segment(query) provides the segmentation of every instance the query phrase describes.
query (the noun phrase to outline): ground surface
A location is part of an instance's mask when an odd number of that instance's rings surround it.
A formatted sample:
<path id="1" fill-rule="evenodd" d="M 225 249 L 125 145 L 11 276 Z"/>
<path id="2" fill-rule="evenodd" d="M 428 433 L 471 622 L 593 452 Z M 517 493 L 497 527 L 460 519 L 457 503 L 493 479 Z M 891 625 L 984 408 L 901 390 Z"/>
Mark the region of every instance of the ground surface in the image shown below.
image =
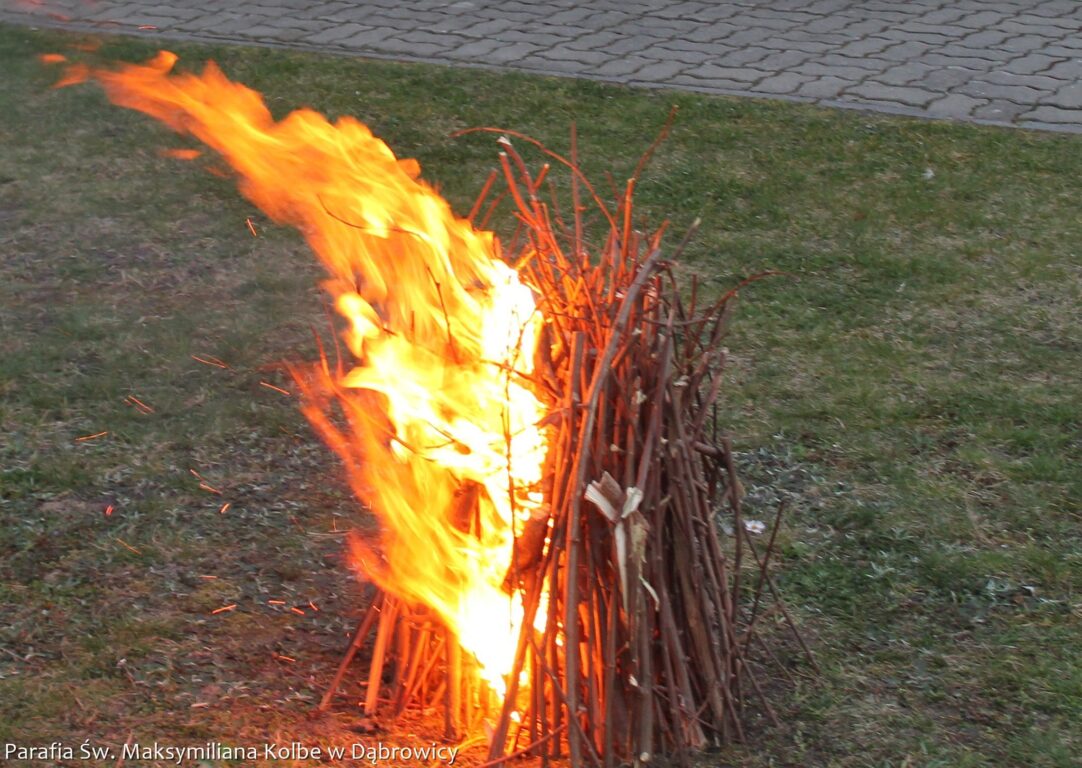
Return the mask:
<path id="1" fill-rule="evenodd" d="M 670 215 L 677 233 L 698 215 L 705 223 L 685 262 L 716 291 L 767 267 L 791 273 L 745 291 L 730 344 L 734 361 L 722 419 L 741 451 L 751 515 L 767 520 L 782 496 L 793 502 L 777 577 L 825 672 L 814 682 L 800 663 L 771 690 L 783 727 L 753 729 L 754 745 L 705 757 L 704 766 L 1073 766 L 1082 747 L 1082 518 L 1078 305 L 1082 299 L 1082 154 L 1075 136 L 892 118 L 782 103 L 628 89 L 599 83 L 243 48 L 180 45 L 184 63 L 216 58 L 230 75 L 263 90 L 276 114 L 303 104 L 364 119 L 402 155 L 414 157 L 464 211 L 496 158 L 490 138 L 449 139 L 451 130 L 482 124 L 512 126 L 565 150 L 568 122 L 577 121 L 590 175 L 624 179 L 674 102 L 681 117 L 639 188 L 643 225 Z M 187 144 L 140 116 L 109 106 L 92 86 L 49 91 L 54 75 L 33 58 L 94 40 L 0 26 L 0 443 L 0 743 L 143 744 L 346 742 L 371 739 L 356 713 L 356 678 L 329 718 L 309 720 L 360 609 L 359 588 L 340 559 L 341 531 L 368 523 L 290 398 L 262 385 L 290 386 L 278 363 L 314 357 L 310 327 L 325 328 L 316 267 L 297 236 L 270 225 L 204 166 L 163 157 L 160 150 Z M 148 57 L 152 44 L 107 37 L 100 59 Z"/>
<path id="2" fill-rule="evenodd" d="M 649 86 L 810 101 L 844 107 L 1082 132 L 1082 5 L 1074 0 L 738 0 L 727 2 L 668 0 L 529 0 L 411 0 L 245 0 L 1 0 L 0 17 L 16 22 L 201 40 L 261 43 L 369 56 L 505 68 Z"/>

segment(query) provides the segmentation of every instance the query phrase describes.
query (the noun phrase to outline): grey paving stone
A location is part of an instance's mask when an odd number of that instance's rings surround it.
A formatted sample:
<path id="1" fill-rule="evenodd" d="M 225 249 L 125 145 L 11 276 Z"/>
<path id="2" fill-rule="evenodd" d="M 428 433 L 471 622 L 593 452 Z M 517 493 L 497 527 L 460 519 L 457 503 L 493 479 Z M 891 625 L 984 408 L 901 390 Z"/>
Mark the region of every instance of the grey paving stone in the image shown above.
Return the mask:
<path id="1" fill-rule="evenodd" d="M 757 16 L 750 14 L 739 14 L 731 17 L 728 21 L 746 29 L 763 29 L 781 32 L 791 29 L 799 25 L 798 21 L 790 17 L 781 15 L 776 14 L 762 14 Z"/>
<path id="2" fill-rule="evenodd" d="M 879 82 L 891 85 L 907 85 L 914 82 L 923 80 L 939 71 L 937 68 L 916 61 L 897 64 L 874 75 L 874 79 Z"/>
<path id="3" fill-rule="evenodd" d="M 1005 14 L 1003 11 L 990 9 L 973 12 L 962 17 L 955 22 L 958 26 L 981 30 L 992 27 L 1002 22 L 1005 18 L 1009 18 L 1009 14 Z"/>
<path id="4" fill-rule="evenodd" d="M 306 8 L 295 12 L 296 18 L 306 18 L 317 19 L 324 18 L 327 14 L 339 12 L 351 6 L 351 4 L 342 0 L 338 0 L 330 2 L 318 2 L 310 5 Z"/>
<path id="5" fill-rule="evenodd" d="M 712 63 L 708 63 L 697 67 L 685 68 L 685 73 L 690 76 L 702 80 L 710 80 L 715 78 L 744 83 L 748 84 L 758 82 L 772 75 L 769 71 L 755 69 L 748 67 L 740 67 L 720 66 Z"/>
<path id="6" fill-rule="evenodd" d="M 437 57 L 446 53 L 447 47 L 441 44 L 431 43 L 415 42 L 393 37 L 387 37 L 382 39 L 373 41 L 368 44 L 371 49 L 383 53 L 391 53 L 409 57 L 424 56 Z"/>
<path id="7" fill-rule="evenodd" d="M 833 53 L 829 53 L 810 60 L 809 63 L 814 62 L 841 69 L 859 69 L 868 72 L 881 72 L 895 65 L 897 61 L 868 56 L 860 57 L 845 56 Z"/>
<path id="8" fill-rule="evenodd" d="M 825 64 L 815 60 L 810 60 L 791 67 L 791 71 L 822 77 L 836 77 L 854 82 L 858 82 L 874 74 L 873 70 L 857 67 L 847 67 Z"/>
<path id="9" fill-rule="evenodd" d="M 257 24 L 237 33 L 244 37 L 258 40 L 279 41 L 291 42 L 300 40 L 310 34 L 311 30 L 296 28 L 289 28 L 273 24 Z"/>
<path id="10" fill-rule="evenodd" d="M 720 53 L 712 53 L 701 50 L 694 50 L 672 49 L 656 44 L 639 50 L 639 54 L 658 60 L 668 60 L 682 62 L 688 64 L 700 64 L 708 62 L 724 54 Z"/>
<path id="11" fill-rule="evenodd" d="M 235 10 L 240 13 L 249 14 L 272 18 L 283 17 L 288 17 L 294 13 L 294 9 L 288 7 L 277 5 L 273 5 L 265 2 L 263 3 L 239 3 L 235 5 Z"/>
<path id="12" fill-rule="evenodd" d="M 1000 44 L 1000 48 L 1009 52 L 1026 52 L 1038 50 L 1048 43 L 1052 39 L 1034 34 L 1024 34 L 1009 38 Z"/>
<path id="13" fill-rule="evenodd" d="M 1061 78 L 1067 80 L 1078 80 L 1082 79 L 1082 51 L 1080 51 L 1078 57 L 1055 64 L 1042 73 L 1051 77 Z"/>
<path id="14" fill-rule="evenodd" d="M 594 73 L 604 77 L 628 77 L 639 71 L 645 66 L 656 61 L 640 56 L 621 56 L 593 68 Z"/>
<path id="15" fill-rule="evenodd" d="M 163 5 L 162 4 L 145 7 L 144 12 L 150 15 L 174 19 L 185 20 L 190 20 L 203 14 L 199 9 L 179 6 Z M 238 9 L 244 12 L 243 9 Z"/>
<path id="16" fill-rule="evenodd" d="M 461 34 L 471 37 L 481 37 L 498 36 L 500 32 L 506 31 L 514 27 L 514 23 L 505 19 L 489 19 L 469 26 L 460 30 Z"/>
<path id="17" fill-rule="evenodd" d="M 992 47 L 999 45 L 1011 35 L 1005 31 L 990 29 L 982 29 L 959 39 L 957 42 L 962 45 L 973 48 Z"/>
<path id="18" fill-rule="evenodd" d="M 645 39 L 632 36 L 623 36 L 618 40 L 608 45 L 603 48 L 614 57 L 620 57 L 639 52 L 645 48 L 652 45 L 661 45 L 652 39 Z"/>
<path id="19" fill-rule="evenodd" d="M 770 49 L 750 46 L 748 47 L 735 49 L 728 53 L 716 57 L 716 63 L 728 66 L 742 66 L 752 64 L 766 58 L 774 52 Z"/>
<path id="20" fill-rule="evenodd" d="M 737 50 L 723 44 L 710 42 L 706 43 L 700 42 L 692 42 L 681 39 L 666 39 L 652 42 L 653 46 L 669 50 L 713 53 L 717 54 Z M 641 47 L 642 42 L 640 39 L 639 43 Z"/>
<path id="21" fill-rule="evenodd" d="M 954 57 L 960 59 L 983 59 L 995 62 L 1006 62 L 1018 57 L 1020 52 L 1007 49 L 1001 46 L 972 47 L 955 42 L 933 49 L 934 53 L 947 57 Z"/>
<path id="22" fill-rule="evenodd" d="M 1020 114 L 1018 119 L 1054 124 L 1078 124 L 1082 118 L 1082 110 L 1064 109 L 1053 106 L 1041 106 L 1031 111 Z"/>
<path id="23" fill-rule="evenodd" d="M 575 42 L 573 38 L 559 35 L 515 30 L 507 30 L 499 35 L 497 39 L 501 42 L 526 42 L 545 47 L 567 45 Z M 484 37 L 479 40 L 490 40 L 495 38 L 489 37 Z M 591 46 L 582 46 L 583 51 Z"/>
<path id="24" fill-rule="evenodd" d="M 1010 73 L 1022 75 L 1031 75 L 1047 71 L 1057 64 L 1063 62 L 1063 57 L 1053 56 L 1043 52 L 1035 51 L 1010 61 Z"/>
<path id="25" fill-rule="evenodd" d="M 889 60 L 893 62 L 902 62 L 919 61 L 924 54 L 936 48 L 938 44 L 934 42 L 930 43 L 923 40 L 912 39 L 897 43 L 877 54 L 878 58 Z"/>
<path id="26" fill-rule="evenodd" d="M 370 27 L 338 42 L 337 44 L 347 48 L 351 48 L 355 49 L 368 47 L 395 34 L 398 30 L 386 27 Z"/>
<path id="27" fill-rule="evenodd" d="M 262 21 L 263 17 L 247 15 L 238 15 L 233 18 L 221 21 L 213 27 L 204 30 L 210 34 L 218 36 L 223 36 L 236 35 L 241 33 Z"/>
<path id="28" fill-rule="evenodd" d="M 908 21 L 893 28 L 899 32 L 924 38 L 929 37 L 951 39 L 959 39 L 969 34 L 970 30 L 964 26 L 929 24 L 922 20 Z"/>
<path id="29" fill-rule="evenodd" d="M 961 94 L 949 94 L 928 104 L 926 108 L 930 114 L 940 117 L 945 117 L 957 119 L 963 119 L 971 117 L 976 109 L 989 103 L 986 99 L 975 98 Z"/>
<path id="30" fill-rule="evenodd" d="M 636 79 L 647 82 L 653 83 L 666 80 L 671 78 L 675 75 L 688 69 L 690 66 L 681 62 L 667 61 L 659 61 L 648 64 L 636 72 Z"/>
<path id="31" fill-rule="evenodd" d="M 688 76 L 687 74 L 676 74 L 671 79 L 672 83 L 678 86 L 692 90 L 709 93 L 742 94 L 751 94 L 752 90 L 747 83 L 733 80 L 727 80 L 723 78 L 716 78 L 708 80 Z M 629 81 L 633 84 L 643 84 L 644 81 L 633 78 Z"/>
<path id="32" fill-rule="evenodd" d="M 1041 49 L 1041 53 L 1051 56 L 1067 59 L 1082 58 L 1082 49 L 1078 48 L 1070 47 L 1067 40 L 1061 40 L 1045 46 Z"/>
<path id="33" fill-rule="evenodd" d="M 953 24 L 958 21 L 971 15 L 967 9 L 947 5 L 947 6 L 925 13 L 921 17 L 921 21 L 926 24 Z"/>
<path id="34" fill-rule="evenodd" d="M 754 87 L 756 92 L 772 94 L 792 94 L 797 92 L 800 87 L 808 83 L 813 77 L 790 72 L 786 72 L 770 76 L 756 83 Z"/>
<path id="35" fill-rule="evenodd" d="M 836 53 L 848 56 L 863 56 L 869 54 L 877 54 L 888 48 L 897 45 L 897 42 L 888 38 L 880 37 L 862 37 L 835 49 Z"/>
<path id="36" fill-rule="evenodd" d="M 930 51 L 918 59 L 923 63 L 934 66 L 946 67 L 951 66 L 961 67 L 979 72 L 986 72 L 997 71 L 1002 66 L 1002 62 L 996 61 L 986 58 L 970 56 L 946 55 L 936 51 Z"/>
<path id="37" fill-rule="evenodd" d="M 776 36 L 773 30 L 758 28 L 745 28 L 737 31 L 721 39 L 729 44 L 738 46 L 754 44 Z"/>
<path id="38" fill-rule="evenodd" d="M 1031 75 L 1027 74 L 1018 74 L 1010 71 L 997 70 L 981 74 L 979 80 L 997 85 L 1014 86 L 1025 86 L 1043 91 L 1054 92 L 1063 87 L 1065 83 L 1064 79 L 1052 77 L 1044 74 Z"/>
<path id="39" fill-rule="evenodd" d="M 801 27 L 808 32 L 842 32 L 845 28 L 851 24 L 855 24 L 856 20 L 839 15 L 826 15 Z"/>
<path id="40" fill-rule="evenodd" d="M 1082 83 L 1075 83 L 1063 88 L 1047 99 L 1047 103 L 1055 107 L 1078 110 L 1082 109 Z"/>
<path id="41" fill-rule="evenodd" d="M 855 85 L 855 81 L 833 76 L 815 78 L 806 83 L 798 89 L 797 95 L 815 99 L 830 99 L 834 98 L 851 86 Z"/>
<path id="42" fill-rule="evenodd" d="M 467 61 L 483 61 L 485 57 L 503 45 L 500 41 L 489 39 L 483 39 L 479 40 L 472 40 L 448 51 L 447 55 L 455 59 L 459 59 Z"/>
<path id="43" fill-rule="evenodd" d="M 589 72 L 590 66 L 577 61 L 552 59 L 534 55 L 519 58 L 517 65 L 530 70 L 551 74 L 581 76 Z"/>
<path id="44" fill-rule="evenodd" d="M 530 43 L 519 42 L 514 43 L 505 44 L 489 53 L 485 56 L 485 62 L 500 65 L 505 65 L 510 64 L 538 50 L 541 47 Z"/>
<path id="45" fill-rule="evenodd" d="M 976 119 L 987 120 L 1009 123 L 1013 122 L 1018 116 L 1030 110 L 1032 106 L 1019 104 L 1012 102 L 993 99 L 984 105 L 974 109 L 971 116 Z"/>
<path id="46" fill-rule="evenodd" d="M 791 50 L 773 52 L 756 62 L 757 68 L 773 70 L 787 70 L 794 66 L 805 62 L 811 59 L 816 54 L 800 51 Z"/>
<path id="47" fill-rule="evenodd" d="M 912 107 L 923 107 L 935 99 L 936 95 L 924 89 L 904 86 L 895 86 L 867 80 L 846 90 L 845 95 L 862 97 L 879 102 L 893 102 Z"/>
<path id="48" fill-rule="evenodd" d="M 999 85 L 975 79 L 958 88 L 958 92 L 975 97 L 1011 101 L 1023 104 L 1039 105 L 1043 91 L 1022 85 Z"/>
<path id="49" fill-rule="evenodd" d="M 851 98 L 843 95 L 837 99 L 831 100 L 823 100 L 819 103 L 824 105 L 853 110 L 881 112 L 887 114 L 911 117 L 930 117 L 926 110 L 916 107 L 906 106 L 897 102 L 886 100 L 880 100 L 868 98 Z"/>
<path id="50" fill-rule="evenodd" d="M 949 91 L 971 80 L 980 73 L 976 71 L 956 66 L 935 68 L 917 81 L 921 86 L 934 91 Z"/>
<path id="51" fill-rule="evenodd" d="M 583 65 L 598 66 L 611 60 L 610 56 L 604 52 L 576 50 L 565 46 L 556 46 L 552 47 L 542 47 L 535 55 L 549 60 L 571 61 Z"/>
<path id="52" fill-rule="evenodd" d="M 218 28 L 222 23 L 240 18 L 240 14 L 229 12 L 213 12 L 206 15 L 199 16 L 187 21 L 180 22 L 174 26 L 174 29 L 184 32 L 199 32 Z"/>
<path id="53" fill-rule="evenodd" d="M 407 32 L 403 32 L 397 35 L 398 39 L 413 43 L 429 44 L 447 49 L 453 49 L 465 43 L 466 39 L 462 37 L 449 34 L 421 29 L 416 29 Z"/>
<path id="54" fill-rule="evenodd" d="M 578 37 L 574 36 L 565 44 L 572 48 L 576 48 L 584 50 L 609 50 L 609 46 L 626 38 L 618 33 L 607 30 L 598 31 L 590 34 L 582 34 Z M 530 35 L 528 31 L 521 34 Z"/>
<path id="55" fill-rule="evenodd" d="M 361 32 L 370 30 L 372 28 L 353 22 L 331 26 L 324 26 L 318 31 L 310 33 L 304 38 L 307 42 L 317 45 L 324 45 L 336 42 L 352 36 Z"/>
<path id="56" fill-rule="evenodd" d="M 1027 17 L 1022 14 L 1002 21 L 999 27 L 1009 32 L 1013 32 L 1023 35 L 1034 35 L 1050 39 L 1054 39 L 1065 32 L 1071 32 L 1070 24 L 1065 26 L 1055 18 L 1041 17 Z"/>
<path id="57" fill-rule="evenodd" d="M 879 34 L 889 29 L 893 26 L 893 22 L 883 19 L 864 19 L 847 25 L 844 30 L 844 34 L 848 36 L 857 36 L 872 35 Z"/>

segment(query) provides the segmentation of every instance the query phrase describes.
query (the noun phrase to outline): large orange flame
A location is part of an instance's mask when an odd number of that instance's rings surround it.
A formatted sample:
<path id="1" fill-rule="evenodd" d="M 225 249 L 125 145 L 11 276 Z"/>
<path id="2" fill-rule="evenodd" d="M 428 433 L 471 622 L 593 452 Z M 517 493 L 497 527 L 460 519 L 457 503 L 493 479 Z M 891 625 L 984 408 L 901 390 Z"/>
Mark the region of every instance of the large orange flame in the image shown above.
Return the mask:
<path id="1" fill-rule="evenodd" d="M 319 403 L 309 402 L 307 415 L 349 466 L 353 486 L 383 521 L 385 562 L 358 564 L 389 593 L 433 608 L 479 661 L 484 677 L 498 690 L 511 667 L 522 607 L 502 588 L 512 560 L 513 542 L 526 518 L 542 515 L 539 482 L 547 442 L 540 427 L 546 409 L 528 386 L 541 324 L 532 292 L 501 259 L 496 237 L 455 216 L 442 198 L 420 179 L 416 160 L 399 160 L 366 126 L 348 117 L 331 124 L 312 110 L 299 110 L 276 122 L 257 93 L 228 79 L 211 63 L 201 75 L 171 72 L 177 56 L 163 51 L 148 64 L 90 71 L 115 103 L 150 114 L 180 132 L 192 134 L 222 155 L 239 175 L 241 191 L 276 221 L 299 227 L 329 272 L 326 286 L 349 327 L 345 337 L 354 365 L 339 374 L 326 369 L 323 392 L 334 391 L 350 426 L 341 428 Z M 471 520 L 460 520 L 467 489 Z"/>

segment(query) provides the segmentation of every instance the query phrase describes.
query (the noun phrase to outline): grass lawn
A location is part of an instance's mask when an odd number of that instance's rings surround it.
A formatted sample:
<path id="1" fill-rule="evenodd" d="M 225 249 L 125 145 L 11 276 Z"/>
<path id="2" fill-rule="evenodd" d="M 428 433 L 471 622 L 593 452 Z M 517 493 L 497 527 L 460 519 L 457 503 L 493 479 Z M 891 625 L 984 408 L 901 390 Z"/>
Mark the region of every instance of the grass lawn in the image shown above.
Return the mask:
<path id="1" fill-rule="evenodd" d="M 811 107 L 622 88 L 587 82 L 326 57 L 273 50 L 171 45 L 191 67 L 214 57 L 230 76 L 261 90 L 277 114 L 302 105 L 364 120 L 401 156 L 413 156 L 463 213 L 497 157 L 492 136 L 447 137 L 454 129 L 491 124 L 526 131 L 561 151 L 575 120 L 587 169 L 596 180 L 625 178 L 675 102 L 681 117 L 639 187 L 643 223 L 670 217 L 677 233 L 698 215 L 704 226 L 684 260 L 715 292 L 768 267 L 790 273 L 744 290 L 729 344 L 734 354 L 722 419 L 741 453 L 750 515 L 768 520 L 781 497 L 792 502 L 777 578 L 824 670 L 818 680 L 799 672 L 773 689 L 782 728 L 755 727 L 753 744 L 706 757 L 705 766 L 1076 766 L 1082 737 L 1082 138 L 829 111 Z M 327 326 L 316 263 L 296 233 L 272 226 L 227 181 L 160 152 L 186 144 L 148 118 L 110 106 L 95 86 L 48 90 L 55 77 L 34 55 L 68 48 L 78 37 L 0 26 L 0 554 L 0 742 L 120 745 L 127 742 L 259 744 L 370 740 L 346 699 L 327 719 L 309 720 L 359 613 L 360 591 L 341 559 L 341 530 L 371 525 L 352 500 L 332 457 L 307 428 L 294 399 L 263 385 L 291 386 L 279 363 L 315 357 L 310 328 Z M 141 60 L 154 52 L 145 42 L 106 38 L 99 58 Z"/>

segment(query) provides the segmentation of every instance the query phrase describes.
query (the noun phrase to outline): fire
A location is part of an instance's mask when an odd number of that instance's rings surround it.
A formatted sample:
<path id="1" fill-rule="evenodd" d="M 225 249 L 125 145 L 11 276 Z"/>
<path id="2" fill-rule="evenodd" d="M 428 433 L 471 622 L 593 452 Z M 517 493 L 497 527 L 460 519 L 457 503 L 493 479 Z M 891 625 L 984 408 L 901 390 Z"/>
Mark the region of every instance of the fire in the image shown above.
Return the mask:
<path id="1" fill-rule="evenodd" d="M 146 65 L 126 65 L 114 70 L 73 70 L 65 81 L 88 76 L 100 81 L 113 102 L 154 116 L 177 131 L 194 136 L 220 154 L 236 171 L 243 194 L 276 221 L 298 227 L 330 275 L 324 284 L 349 327 L 344 336 L 351 364 L 297 376 L 306 396 L 305 413 L 322 436 L 344 459 L 354 491 L 379 515 L 384 532 L 382 561 L 358 544 L 354 549 L 356 566 L 390 593 L 435 611 L 479 662 L 483 677 L 499 692 L 512 665 L 522 612 L 518 597 L 504 589 L 515 542 L 527 519 L 545 515 L 540 486 L 547 437 L 540 425 L 547 409 L 528 384 L 542 323 L 532 291 L 502 259 L 497 238 L 456 216 L 435 190 L 421 180 L 417 161 L 399 158 L 361 122 L 346 117 L 333 124 L 307 108 L 275 121 L 258 93 L 226 78 L 212 62 L 201 74 L 171 73 L 177 56 L 163 51 Z M 332 403 L 345 419 L 332 416 Z"/>

